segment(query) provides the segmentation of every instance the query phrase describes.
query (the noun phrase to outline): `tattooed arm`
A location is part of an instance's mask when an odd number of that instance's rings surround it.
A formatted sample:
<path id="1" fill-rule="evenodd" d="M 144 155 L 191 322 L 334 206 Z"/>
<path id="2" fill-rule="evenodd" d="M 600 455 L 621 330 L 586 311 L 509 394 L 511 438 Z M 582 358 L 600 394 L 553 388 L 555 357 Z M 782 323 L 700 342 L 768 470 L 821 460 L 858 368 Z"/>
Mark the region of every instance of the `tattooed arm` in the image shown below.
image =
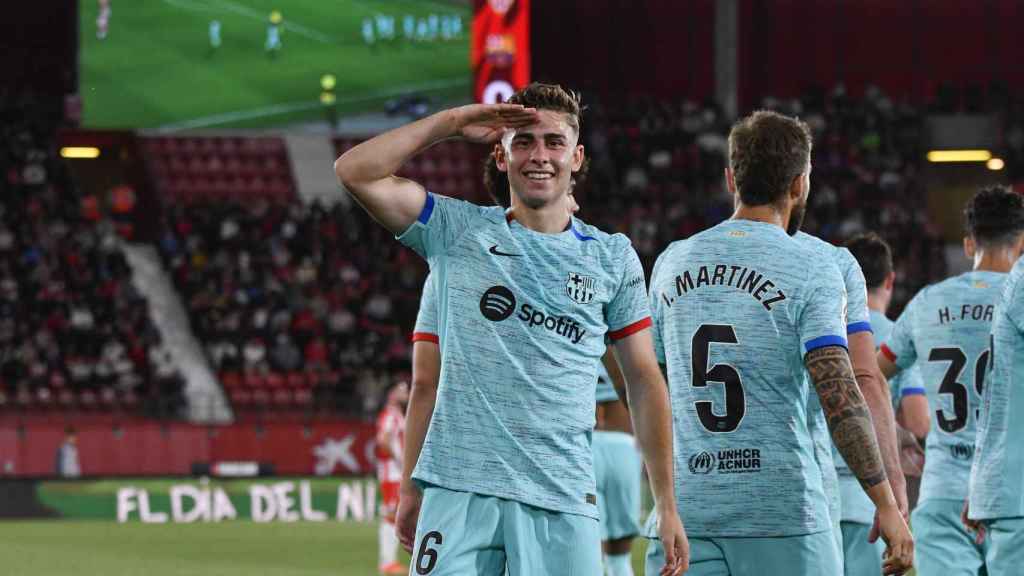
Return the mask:
<path id="1" fill-rule="evenodd" d="M 888 546 L 886 556 L 887 573 L 900 573 L 910 567 L 913 561 L 913 540 L 898 507 L 886 475 L 869 410 L 858 386 L 847 350 L 838 346 L 828 346 L 813 350 L 805 356 L 805 363 L 825 413 L 834 444 L 877 508 L 881 533 Z"/>
<path id="2" fill-rule="evenodd" d="M 810 351 L 805 358 L 805 363 L 820 399 L 834 443 L 866 492 L 884 483 L 887 489 L 887 477 L 878 446 L 869 410 L 857 384 L 847 351 L 843 347 L 829 346 Z M 892 498 L 890 490 L 882 490 L 883 502 L 876 502 L 880 507 L 884 502 L 886 493 Z"/>

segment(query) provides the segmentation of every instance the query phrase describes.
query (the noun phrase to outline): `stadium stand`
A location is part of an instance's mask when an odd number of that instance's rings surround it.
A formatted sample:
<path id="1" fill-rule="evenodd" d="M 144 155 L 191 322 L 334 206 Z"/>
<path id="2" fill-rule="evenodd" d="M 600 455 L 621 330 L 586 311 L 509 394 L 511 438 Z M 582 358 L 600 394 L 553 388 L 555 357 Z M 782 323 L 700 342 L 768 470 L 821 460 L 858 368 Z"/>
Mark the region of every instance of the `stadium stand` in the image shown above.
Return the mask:
<path id="1" fill-rule="evenodd" d="M 4 191 L 0 203 L 0 406 L 23 415 L 120 414 L 175 418 L 182 405 L 181 380 L 149 318 L 146 300 L 135 290 L 117 231 L 130 234 L 131 228 L 115 223 L 133 200 L 130 191 L 119 189 L 102 198 L 81 194 L 55 147 L 55 116 L 31 97 L 2 103 L 0 169 L 4 175 Z"/>

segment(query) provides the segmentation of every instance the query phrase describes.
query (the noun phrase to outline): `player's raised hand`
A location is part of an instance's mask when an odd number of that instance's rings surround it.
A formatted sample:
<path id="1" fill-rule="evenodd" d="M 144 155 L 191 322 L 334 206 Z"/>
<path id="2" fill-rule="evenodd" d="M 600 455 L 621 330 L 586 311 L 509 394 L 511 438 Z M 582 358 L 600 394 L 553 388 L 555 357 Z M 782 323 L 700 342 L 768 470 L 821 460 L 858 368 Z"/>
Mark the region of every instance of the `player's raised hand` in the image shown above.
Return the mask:
<path id="1" fill-rule="evenodd" d="M 660 571 L 659 576 L 678 576 L 688 571 L 690 554 L 688 540 L 682 523 L 677 513 L 674 509 L 670 511 L 659 513 L 659 522 L 658 529 L 659 537 L 665 552 L 666 564 Z"/>
<path id="2" fill-rule="evenodd" d="M 491 144 L 499 140 L 506 130 L 524 127 L 535 123 L 538 119 L 538 113 L 536 109 L 516 104 L 473 104 L 456 108 L 451 110 L 455 130 L 459 135 L 468 140 L 479 143 Z"/>
<path id="3" fill-rule="evenodd" d="M 412 484 L 408 486 L 403 482 L 400 492 L 399 501 L 396 516 L 396 531 L 401 545 L 407 552 L 412 553 L 419 513 L 422 501 L 422 492 Z"/>
<path id="4" fill-rule="evenodd" d="M 887 545 L 883 558 L 883 574 L 901 575 L 913 567 L 914 556 L 914 545 L 913 538 L 900 510 L 897 506 L 892 505 L 876 510 L 876 521 L 879 533 Z"/>

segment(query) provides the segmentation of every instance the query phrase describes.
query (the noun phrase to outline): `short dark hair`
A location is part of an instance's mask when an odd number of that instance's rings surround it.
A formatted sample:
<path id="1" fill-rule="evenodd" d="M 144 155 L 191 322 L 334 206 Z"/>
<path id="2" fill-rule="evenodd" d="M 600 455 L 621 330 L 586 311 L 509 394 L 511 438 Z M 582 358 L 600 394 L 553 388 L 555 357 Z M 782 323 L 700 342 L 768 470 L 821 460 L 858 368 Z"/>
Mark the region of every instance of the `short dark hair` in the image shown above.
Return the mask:
<path id="1" fill-rule="evenodd" d="M 771 204 L 779 201 L 789 188 L 793 180 L 806 170 L 812 147 L 812 138 L 808 125 L 801 120 L 766 110 L 759 110 L 733 124 L 729 137 L 729 165 L 732 170 L 738 194 L 744 204 L 752 206 Z"/>
<path id="2" fill-rule="evenodd" d="M 862 269 L 868 290 L 880 287 L 893 270 L 892 253 L 889 244 L 874 232 L 869 232 L 855 236 L 846 242 L 845 246 L 853 255 Z"/>
<path id="3" fill-rule="evenodd" d="M 580 94 L 566 90 L 561 85 L 533 82 L 511 96 L 507 102 L 541 110 L 550 110 L 566 113 L 568 122 L 579 135 L 582 129 L 582 116 L 585 109 L 582 104 Z M 508 174 L 498 169 L 493 151 L 485 158 L 483 178 L 485 188 L 495 203 L 505 207 L 510 206 L 510 192 Z M 589 168 L 589 158 L 584 157 L 581 168 L 573 174 L 574 184 L 577 190 L 585 179 Z"/>
<path id="4" fill-rule="evenodd" d="M 966 232 L 980 245 L 992 245 L 1009 244 L 1017 240 L 1020 234 L 1024 232 L 1024 197 L 1005 186 L 992 186 L 981 189 L 969 200 L 964 211 Z"/>

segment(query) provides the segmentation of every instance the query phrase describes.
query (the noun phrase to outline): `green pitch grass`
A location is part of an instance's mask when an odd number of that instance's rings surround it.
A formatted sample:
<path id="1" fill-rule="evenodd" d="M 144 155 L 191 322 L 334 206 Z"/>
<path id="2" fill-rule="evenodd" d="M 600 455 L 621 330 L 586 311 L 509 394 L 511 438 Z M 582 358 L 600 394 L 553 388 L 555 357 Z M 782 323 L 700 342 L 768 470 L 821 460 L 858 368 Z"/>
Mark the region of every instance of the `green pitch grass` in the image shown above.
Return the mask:
<path id="1" fill-rule="evenodd" d="M 440 103 L 471 98 L 469 39 L 472 13 L 467 3 L 407 0 L 156 0 L 113 2 L 108 36 L 103 40 L 96 39 L 97 1 L 80 0 L 80 89 L 83 99 L 83 125 L 91 127 L 195 129 L 281 126 L 285 124 L 323 120 L 325 115 L 319 102 L 321 75 L 328 73 L 336 76 L 338 114 L 381 110 L 382 103 L 398 95 L 416 91 Z M 434 14 L 462 15 L 462 39 L 416 43 L 403 40 L 402 16 L 409 14 L 419 17 Z M 363 19 L 377 14 L 394 16 L 397 40 L 365 45 L 361 33 Z M 269 13 L 275 9 L 283 13 L 282 49 L 276 58 L 269 57 L 264 48 Z M 211 20 L 220 20 L 222 45 L 216 51 L 210 48 L 208 29 Z"/>
<path id="2" fill-rule="evenodd" d="M 376 574 L 377 525 L 350 523 L 281 523 L 261 524 L 245 521 L 227 522 L 219 524 L 180 524 L 146 525 L 138 523 L 119 524 L 105 521 L 54 521 L 0 522 L 0 553 L 4 574 L 43 576 L 92 576 L 249 576 L 271 574 L 278 576 L 372 576 Z M 637 541 L 634 546 L 634 570 L 642 575 L 642 552 L 647 544 Z M 408 556 L 403 553 L 402 561 L 408 563 Z"/>

